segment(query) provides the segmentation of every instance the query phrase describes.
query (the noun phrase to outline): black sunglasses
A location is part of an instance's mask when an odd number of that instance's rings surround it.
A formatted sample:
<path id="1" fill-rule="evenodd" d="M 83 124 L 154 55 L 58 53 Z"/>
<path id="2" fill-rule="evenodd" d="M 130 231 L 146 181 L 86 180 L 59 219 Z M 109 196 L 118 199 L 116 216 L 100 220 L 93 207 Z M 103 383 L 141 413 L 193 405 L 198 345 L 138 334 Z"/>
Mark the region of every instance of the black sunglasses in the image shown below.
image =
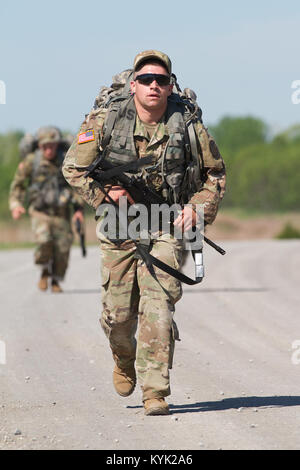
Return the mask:
<path id="1" fill-rule="evenodd" d="M 155 80 L 159 86 L 166 86 L 170 84 L 170 78 L 168 75 L 158 74 L 146 73 L 144 74 L 139 75 L 135 78 L 135 82 L 136 80 L 141 84 L 148 86 Z"/>

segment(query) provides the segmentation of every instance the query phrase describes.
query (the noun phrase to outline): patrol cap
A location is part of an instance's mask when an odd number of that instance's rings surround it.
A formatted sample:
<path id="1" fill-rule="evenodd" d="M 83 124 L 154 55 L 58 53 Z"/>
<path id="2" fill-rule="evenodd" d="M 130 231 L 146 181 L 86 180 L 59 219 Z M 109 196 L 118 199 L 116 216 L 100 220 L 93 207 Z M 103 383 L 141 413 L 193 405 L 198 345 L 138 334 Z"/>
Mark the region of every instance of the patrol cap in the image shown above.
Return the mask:
<path id="1" fill-rule="evenodd" d="M 61 141 L 62 137 L 60 132 L 58 128 L 50 126 L 46 126 L 39 129 L 37 132 L 36 138 L 37 138 L 39 144 L 42 145 L 49 143 L 58 143 Z"/>
<path id="2" fill-rule="evenodd" d="M 170 75 L 171 75 L 172 64 L 170 59 L 167 55 L 162 52 L 155 50 L 149 50 L 139 53 L 135 58 L 133 67 L 134 71 L 144 62 L 149 60 L 150 59 L 154 59 L 159 61 L 163 63 L 167 70 Z"/>

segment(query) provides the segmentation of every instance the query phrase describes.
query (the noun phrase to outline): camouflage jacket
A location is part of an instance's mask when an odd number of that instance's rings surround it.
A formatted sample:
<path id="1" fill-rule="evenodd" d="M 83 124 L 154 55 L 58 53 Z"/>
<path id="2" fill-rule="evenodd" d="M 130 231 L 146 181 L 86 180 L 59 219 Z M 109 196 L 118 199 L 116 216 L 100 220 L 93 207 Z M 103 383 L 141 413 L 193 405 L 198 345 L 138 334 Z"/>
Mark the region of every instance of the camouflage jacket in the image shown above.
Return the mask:
<path id="1" fill-rule="evenodd" d="M 54 160 L 46 160 L 41 154 L 37 155 L 38 149 L 36 152 L 28 154 L 19 164 L 10 187 L 9 200 L 9 206 L 11 211 L 18 206 L 24 206 L 26 199 L 26 195 L 28 195 L 29 209 L 39 210 L 50 215 L 59 215 L 64 216 L 68 214 L 70 205 L 73 205 L 74 210 L 83 209 L 84 202 L 78 194 L 68 185 L 63 177 L 61 170 L 62 158 L 57 155 Z M 56 188 L 56 197 L 51 197 L 49 189 L 46 185 L 50 181 Z"/>
<path id="2" fill-rule="evenodd" d="M 63 173 L 69 184 L 75 188 L 83 199 L 95 209 L 101 204 L 105 196 L 94 181 L 90 178 L 85 178 L 83 168 L 91 164 L 99 155 L 105 118 L 107 109 L 92 110 L 86 117 L 64 160 Z M 225 190 L 225 165 L 213 140 L 201 122 L 197 121 L 194 125 L 203 163 L 202 173 L 203 177 L 203 184 L 201 190 L 193 194 L 189 202 L 191 204 L 204 204 L 205 223 L 212 223 L 216 216 L 219 203 L 223 197 Z M 153 154 L 158 161 L 162 154 L 169 136 L 167 127 L 162 121 L 158 124 L 151 138 L 150 138 L 146 127 L 137 115 L 134 132 L 134 140 L 139 158 Z M 80 135 L 90 130 L 94 131 L 94 139 L 80 144 Z M 153 175 L 153 187 L 159 187 L 160 181 L 155 181 L 159 175 Z"/>

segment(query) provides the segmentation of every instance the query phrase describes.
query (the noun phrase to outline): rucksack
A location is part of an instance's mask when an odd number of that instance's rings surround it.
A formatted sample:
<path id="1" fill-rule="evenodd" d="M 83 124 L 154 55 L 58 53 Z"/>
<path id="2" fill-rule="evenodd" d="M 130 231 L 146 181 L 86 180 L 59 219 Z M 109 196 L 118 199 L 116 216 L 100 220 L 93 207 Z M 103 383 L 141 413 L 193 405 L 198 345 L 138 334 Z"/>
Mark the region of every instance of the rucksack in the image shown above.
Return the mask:
<path id="1" fill-rule="evenodd" d="M 57 172 L 49 174 L 48 168 L 41 165 L 42 157 L 42 153 L 40 149 L 36 149 L 34 153 L 34 158 L 32 164 L 32 170 L 30 178 L 30 183 L 28 188 L 29 200 L 35 210 L 44 211 L 46 212 L 50 209 L 54 210 L 67 204 L 70 200 L 72 195 L 69 187 L 61 171 L 61 168 L 64 160 L 65 152 L 59 147 L 57 157 L 60 165 L 57 168 Z"/>
<path id="2" fill-rule="evenodd" d="M 202 124 L 202 112 L 197 103 L 197 96 L 193 90 L 186 88 L 182 92 L 178 84 L 176 75 L 172 74 L 170 79 L 173 86 L 173 92 L 169 98 L 180 104 L 184 107 L 185 123 L 186 130 L 185 135 L 185 146 L 187 157 L 187 164 L 183 184 L 185 191 L 185 203 L 190 199 L 190 195 L 199 190 L 202 186 L 202 174 L 203 162 L 200 162 L 201 155 L 201 151 L 198 146 L 194 122 L 199 120 Z M 93 109 L 90 114 L 91 118 L 93 114 L 97 115 L 101 109 L 107 110 L 103 131 L 103 137 L 100 144 L 104 152 L 108 145 L 116 122 L 117 115 L 122 103 L 130 98 L 131 94 L 130 82 L 133 77 L 133 69 L 127 69 L 113 77 L 111 87 L 102 86 L 95 100 Z M 202 248 L 194 253 L 196 278 L 195 280 L 192 279 L 156 258 L 149 253 L 149 245 L 146 249 L 142 243 L 136 243 L 138 254 L 143 260 L 152 276 L 156 279 L 156 276 L 153 265 L 184 283 L 190 285 L 195 285 L 202 281 L 204 275 L 203 270 Z M 205 237 L 205 241 L 210 244 L 221 253 L 226 253 Z"/>
<path id="3" fill-rule="evenodd" d="M 30 133 L 26 133 L 21 139 L 19 143 L 19 155 L 21 160 L 23 160 L 28 154 L 33 153 L 38 149 L 38 141 L 37 136 Z M 74 137 L 70 134 L 65 135 L 67 136 L 63 136 L 59 144 L 59 149 L 64 152 L 67 152 L 72 143 Z"/>
<path id="4" fill-rule="evenodd" d="M 176 102 L 184 107 L 184 111 L 186 127 L 185 146 L 187 158 L 187 164 L 186 171 L 183 183 L 183 202 L 187 202 L 193 193 L 200 190 L 202 183 L 201 171 L 202 166 L 200 161 L 201 155 L 198 147 L 196 135 L 193 123 L 197 120 L 202 123 L 202 111 L 197 102 L 197 97 L 195 92 L 189 88 L 186 88 L 182 91 L 177 81 L 176 75 L 172 73 L 170 82 L 173 84 L 173 91 L 169 99 Z M 110 87 L 102 86 L 95 100 L 91 114 L 96 114 L 102 109 L 107 109 L 103 132 L 103 137 L 101 141 L 101 146 L 104 151 L 109 143 L 116 120 L 117 115 L 121 105 L 124 100 L 128 100 L 131 95 L 130 83 L 133 78 L 133 69 L 127 69 L 112 77 L 112 83 Z"/>
<path id="5" fill-rule="evenodd" d="M 29 133 L 26 133 L 21 139 L 19 143 L 19 155 L 21 160 L 23 160 L 28 154 L 36 152 L 35 151 L 38 147 L 38 145 L 36 137 Z"/>

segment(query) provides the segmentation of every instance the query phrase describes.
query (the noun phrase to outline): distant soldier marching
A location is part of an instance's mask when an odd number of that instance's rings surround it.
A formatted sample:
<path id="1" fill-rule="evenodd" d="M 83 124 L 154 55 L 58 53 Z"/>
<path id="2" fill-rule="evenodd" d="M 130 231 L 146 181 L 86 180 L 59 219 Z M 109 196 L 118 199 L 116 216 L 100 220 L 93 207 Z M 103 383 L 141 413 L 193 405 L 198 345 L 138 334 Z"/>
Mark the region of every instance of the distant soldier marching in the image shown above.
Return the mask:
<path id="1" fill-rule="evenodd" d="M 26 211 L 25 207 L 26 195 L 28 198 L 29 206 L 28 210 L 31 220 L 37 246 L 34 257 L 35 263 L 41 267 L 41 274 L 38 284 L 38 288 L 43 291 L 47 291 L 49 280 L 51 285 L 51 291 L 55 293 L 63 292 L 59 282 L 63 280 L 67 269 L 71 245 L 73 240 L 73 235 L 71 223 L 71 205 L 74 211 L 73 222 L 79 221 L 82 225 L 84 220 L 83 211 L 83 201 L 66 182 L 61 171 L 62 165 L 67 148 L 60 132 L 56 127 L 44 127 L 39 129 L 35 139 L 24 138 L 25 155 L 21 152 L 22 160 L 19 164 L 10 188 L 9 205 L 13 219 L 18 220 Z"/>

